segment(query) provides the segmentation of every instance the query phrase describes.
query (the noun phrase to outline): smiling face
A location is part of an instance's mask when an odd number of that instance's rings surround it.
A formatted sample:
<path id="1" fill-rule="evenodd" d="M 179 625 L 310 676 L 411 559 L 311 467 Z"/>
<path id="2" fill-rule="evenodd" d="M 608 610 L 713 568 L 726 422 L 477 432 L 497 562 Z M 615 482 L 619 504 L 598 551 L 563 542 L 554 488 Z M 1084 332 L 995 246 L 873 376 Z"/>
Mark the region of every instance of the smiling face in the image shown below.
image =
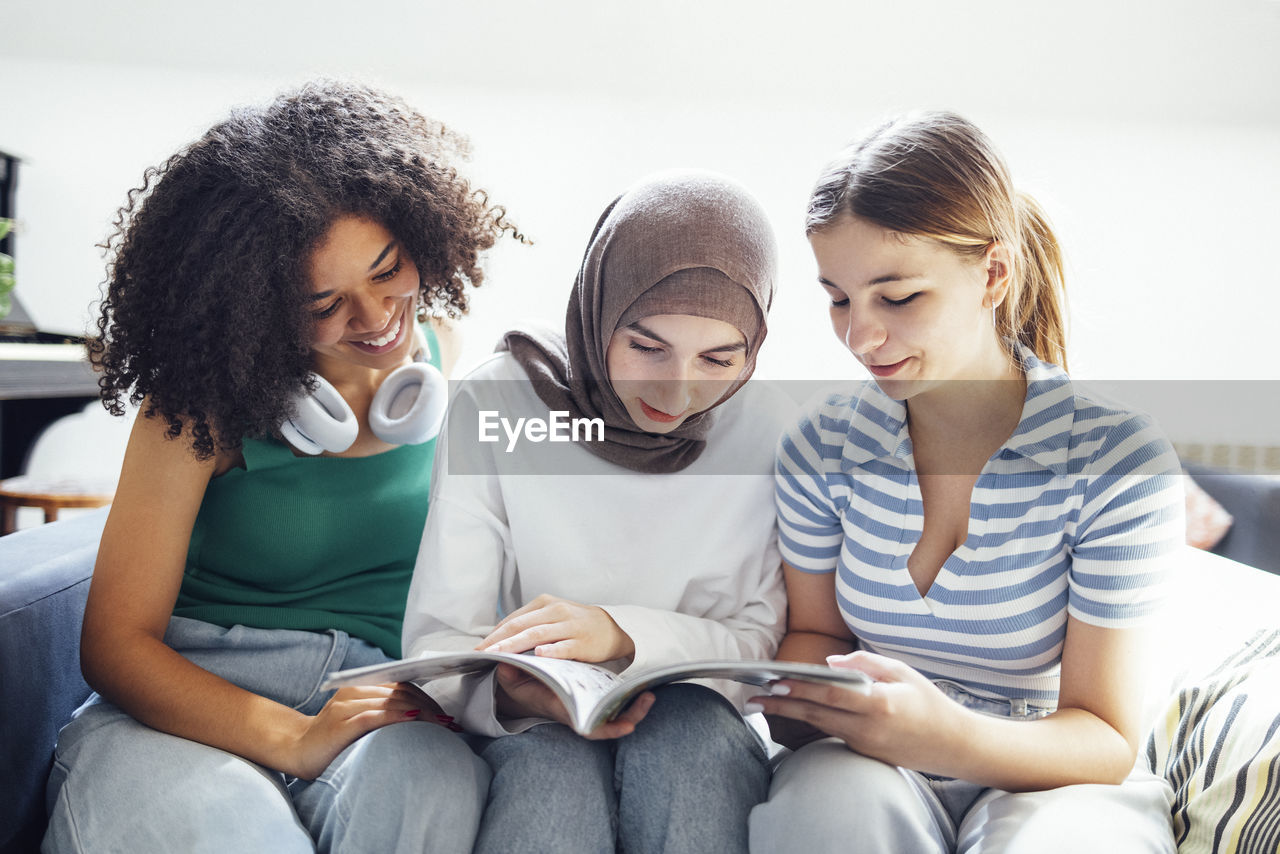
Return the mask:
<path id="1" fill-rule="evenodd" d="M 318 372 L 325 375 L 357 366 L 380 370 L 397 366 L 409 358 L 413 345 L 413 330 L 419 287 L 418 270 L 397 239 L 380 222 L 353 216 L 337 218 L 310 257 L 306 266 L 311 288 L 311 302 L 315 325 L 312 344 Z"/>
<path id="2" fill-rule="evenodd" d="M 830 317 L 836 335 L 873 376 L 885 393 L 903 400 L 955 379 L 993 379 L 1007 377 L 1012 362 L 996 337 L 991 310 L 1006 295 L 1009 267 L 1004 249 L 993 243 L 980 258 L 969 258 L 931 239 L 900 235 L 862 219 L 846 215 L 809 237 L 818 265 L 820 283 L 831 299 Z"/>
<path id="3" fill-rule="evenodd" d="M 606 365 L 610 382 L 634 423 L 642 430 L 651 433 L 668 433 L 678 428 L 685 420 L 715 404 L 742 373 L 745 363 L 747 342 L 742 332 L 728 322 L 692 315 L 652 315 L 616 330 L 610 339 L 606 352 Z"/>

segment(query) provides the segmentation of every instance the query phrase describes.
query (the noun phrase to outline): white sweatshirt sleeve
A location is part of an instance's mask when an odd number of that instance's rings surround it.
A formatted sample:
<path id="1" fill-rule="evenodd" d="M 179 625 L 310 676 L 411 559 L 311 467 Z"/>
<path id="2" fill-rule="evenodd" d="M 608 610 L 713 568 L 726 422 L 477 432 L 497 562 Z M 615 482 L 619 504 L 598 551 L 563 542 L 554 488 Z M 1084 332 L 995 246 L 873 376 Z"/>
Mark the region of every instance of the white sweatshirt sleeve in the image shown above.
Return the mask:
<path id="1" fill-rule="evenodd" d="M 437 442 L 430 507 L 407 599 L 402 638 L 406 658 L 428 651 L 471 650 L 492 631 L 497 621 L 504 579 L 515 579 L 515 557 L 499 479 L 492 469 L 492 460 L 468 451 L 475 443 L 459 442 L 457 453 L 467 453 L 467 459 L 450 458 L 449 429 L 466 429 L 475 423 L 477 404 L 464 382 L 451 404 L 449 416 Z M 429 694 L 468 731 L 495 736 L 527 728 L 540 719 L 499 722 L 495 714 L 493 673 L 436 679 L 426 686 Z"/>

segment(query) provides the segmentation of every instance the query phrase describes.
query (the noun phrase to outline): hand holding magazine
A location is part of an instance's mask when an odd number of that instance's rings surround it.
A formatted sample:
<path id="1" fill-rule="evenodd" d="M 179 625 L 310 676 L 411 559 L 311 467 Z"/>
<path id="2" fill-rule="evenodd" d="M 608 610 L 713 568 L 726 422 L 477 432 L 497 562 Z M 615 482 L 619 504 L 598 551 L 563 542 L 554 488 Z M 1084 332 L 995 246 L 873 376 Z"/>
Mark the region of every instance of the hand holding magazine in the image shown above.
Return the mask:
<path id="1" fill-rule="evenodd" d="M 427 652 L 417 657 L 331 673 L 324 681 L 322 688 L 407 681 L 417 682 L 480 671 L 504 662 L 534 676 L 552 690 L 568 709 L 575 731 L 585 735 L 612 718 L 634 697 L 649 689 L 666 683 L 694 679 L 725 679 L 764 687 L 783 678 L 840 685 L 866 691 L 872 680 L 860 671 L 833 668 L 825 665 L 782 661 L 729 660 L 699 660 L 650 668 L 623 676 L 591 663 L 518 653 L 466 651 L 460 652 Z"/>

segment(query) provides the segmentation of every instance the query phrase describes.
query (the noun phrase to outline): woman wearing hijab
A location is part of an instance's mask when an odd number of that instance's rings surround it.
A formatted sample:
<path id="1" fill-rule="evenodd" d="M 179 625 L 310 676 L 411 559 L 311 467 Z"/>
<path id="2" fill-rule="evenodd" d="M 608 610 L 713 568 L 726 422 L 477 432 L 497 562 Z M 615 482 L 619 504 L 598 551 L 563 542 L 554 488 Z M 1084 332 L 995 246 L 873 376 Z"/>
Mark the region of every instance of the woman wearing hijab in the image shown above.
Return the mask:
<path id="1" fill-rule="evenodd" d="M 564 334 L 513 330 L 496 353 L 461 382 L 439 443 L 432 505 L 406 610 L 404 653 L 480 648 L 602 663 L 617 671 L 701 658 L 768 658 L 776 648 L 784 615 L 770 473 L 775 442 L 793 410 L 782 395 L 747 383 L 763 340 L 774 281 L 775 245 L 764 211 L 741 187 L 714 174 L 683 172 L 651 176 L 615 199 L 598 221 L 569 300 Z M 760 741 L 736 709 L 746 692 L 733 686 L 668 685 L 640 697 L 619 717 L 583 738 L 567 727 L 564 708 L 540 685 L 505 667 L 432 685 L 432 695 L 477 738 L 475 748 L 495 771 L 476 851 L 746 851 L 746 815 L 767 791 L 768 771 Z M 527 426 L 536 418 L 552 426 L 557 421 L 596 425 L 563 442 Z M 481 427 L 503 422 L 499 437 Z"/>

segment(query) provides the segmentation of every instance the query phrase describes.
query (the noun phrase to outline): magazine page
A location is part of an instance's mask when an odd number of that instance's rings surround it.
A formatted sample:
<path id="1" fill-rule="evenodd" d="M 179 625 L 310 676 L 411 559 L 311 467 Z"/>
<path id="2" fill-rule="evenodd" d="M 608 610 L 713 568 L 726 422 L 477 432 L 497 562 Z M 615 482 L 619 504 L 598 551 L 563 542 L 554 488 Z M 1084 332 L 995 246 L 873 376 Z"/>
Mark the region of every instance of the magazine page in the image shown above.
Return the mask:
<path id="1" fill-rule="evenodd" d="M 336 672 L 327 676 L 322 685 L 323 690 L 350 685 L 378 684 L 403 681 L 423 682 L 438 678 L 486 670 L 500 663 L 510 664 L 538 678 L 554 692 L 565 705 L 575 723 L 581 723 L 601 699 L 619 684 L 620 678 L 606 668 L 584 662 L 539 657 L 529 653 L 507 653 L 473 651 L 427 652 L 417 657 Z"/>
<path id="2" fill-rule="evenodd" d="M 619 680 L 615 687 L 601 698 L 580 731 L 587 732 L 613 717 L 633 698 L 644 691 L 666 683 L 697 679 L 722 679 L 765 687 L 781 679 L 792 679 L 842 685 L 864 691 L 868 689 L 872 680 L 865 674 L 859 671 L 834 668 L 824 664 L 762 660 L 701 660 L 651 668 Z"/>
<path id="3" fill-rule="evenodd" d="M 554 691 L 564 704 L 569 713 L 574 729 L 581 734 L 587 733 L 610 716 L 600 717 L 598 710 L 603 700 L 624 683 L 622 678 L 605 668 L 591 663 L 521 654 L 515 657 L 523 660 L 509 662 L 538 677 Z"/>
<path id="4" fill-rule="evenodd" d="M 430 653 L 417 657 L 333 672 L 326 676 L 320 687 L 325 690 L 352 685 L 366 685 L 406 681 L 417 682 L 445 676 L 464 674 L 492 668 L 503 654 L 468 652 Z"/>

